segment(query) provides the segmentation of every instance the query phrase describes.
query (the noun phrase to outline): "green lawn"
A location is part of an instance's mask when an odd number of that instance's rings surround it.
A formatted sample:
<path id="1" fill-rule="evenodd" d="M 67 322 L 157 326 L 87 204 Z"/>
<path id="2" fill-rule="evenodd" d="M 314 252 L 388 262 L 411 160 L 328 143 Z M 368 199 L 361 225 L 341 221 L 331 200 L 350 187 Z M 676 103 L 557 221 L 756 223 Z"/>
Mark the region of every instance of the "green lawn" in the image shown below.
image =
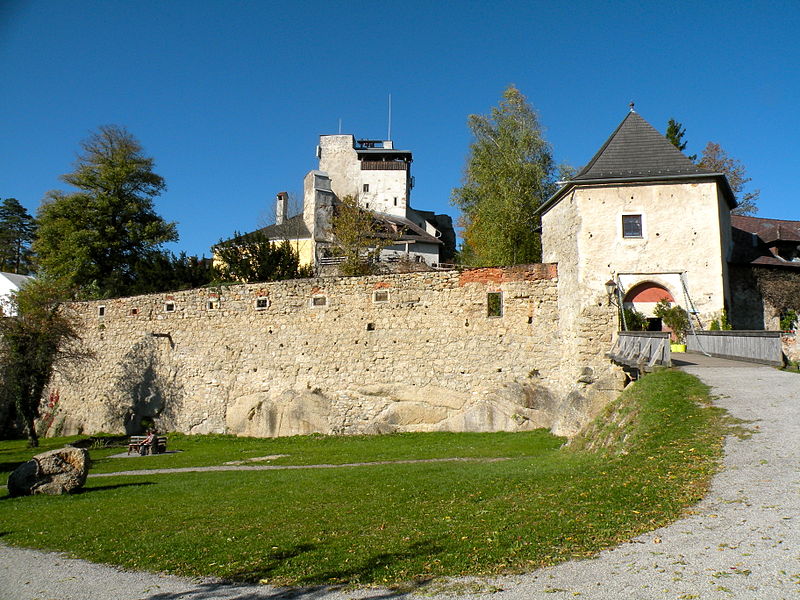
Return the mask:
<path id="1" fill-rule="evenodd" d="M 128 459 L 106 458 L 116 450 L 91 451 L 97 473 L 138 468 L 207 465 L 277 454 L 289 455 L 269 464 L 309 464 L 445 457 L 510 457 L 502 462 L 452 462 L 273 471 L 193 473 L 90 478 L 83 492 L 65 497 L 0 498 L 0 530 L 6 543 L 68 551 L 81 558 L 133 568 L 284 584 L 371 583 L 392 584 L 443 575 L 477 575 L 526 570 L 578 556 L 584 556 L 677 518 L 684 509 L 700 499 L 719 460 L 725 415 L 707 405 L 707 388 L 685 373 L 668 371 L 652 374 L 630 388 L 592 430 L 592 439 L 603 439 L 601 452 L 586 438 L 562 450 L 563 440 L 543 431 L 515 434 L 408 434 L 366 437 L 308 436 L 265 440 L 214 436 L 170 436 L 169 447 L 182 450 L 179 454 Z M 20 442 L 0 443 L 0 466 L 6 473 L 33 453 Z M 45 440 L 48 445 L 61 445 L 62 440 Z"/>

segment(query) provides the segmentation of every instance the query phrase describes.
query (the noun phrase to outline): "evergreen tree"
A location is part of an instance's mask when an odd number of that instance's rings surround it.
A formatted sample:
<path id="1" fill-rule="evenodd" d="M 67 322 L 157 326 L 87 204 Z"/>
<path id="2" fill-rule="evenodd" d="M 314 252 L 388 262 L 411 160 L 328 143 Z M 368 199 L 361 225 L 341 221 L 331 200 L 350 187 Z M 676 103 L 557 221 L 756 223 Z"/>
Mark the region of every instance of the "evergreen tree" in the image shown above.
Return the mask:
<path id="1" fill-rule="evenodd" d="M 0 271 L 26 275 L 33 271 L 31 245 L 35 237 L 36 225 L 34 219 L 22 205 L 14 198 L 9 198 L 2 201 L 0 205 Z"/>
<path id="2" fill-rule="evenodd" d="M 500 103 L 487 115 L 470 115 L 467 122 L 473 137 L 465 168 L 462 186 L 452 191 L 451 202 L 461 210 L 465 244 L 461 255 L 477 266 L 517 264 L 541 261 L 541 240 L 537 230 L 541 222 L 536 210 L 555 190 L 556 167 L 553 162 L 551 147 L 544 139 L 537 114 L 520 91 L 512 85 L 504 91 Z"/>
<path id="3" fill-rule="evenodd" d="M 188 289 L 202 287 L 213 282 L 217 275 L 213 267 L 212 260 L 204 257 L 188 256 L 183 252 L 176 256 L 171 253 L 155 253 L 140 261 L 135 266 L 136 279 L 129 289 L 129 294 L 145 294 Z"/>
<path id="4" fill-rule="evenodd" d="M 85 297 L 97 296 L 101 297 L 125 295 L 132 289 L 137 278 L 136 265 L 160 252 L 163 243 L 177 240 L 176 225 L 164 220 L 154 212 L 153 201 L 166 187 L 163 178 L 153 172 L 154 159 L 144 156 L 140 143 L 125 129 L 117 126 L 103 126 L 84 142 L 74 171 L 61 177 L 65 182 L 77 188 L 77 192 L 66 194 L 58 191 L 50 192 L 39 212 L 39 232 L 34 247 L 41 268 L 46 274 L 63 279 Z"/>
<path id="5" fill-rule="evenodd" d="M 301 277 L 310 277 L 312 273 L 310 267 L 299 267 L 299 255 L 288 240 L 275 244 L 260 230 L 259 230 L 248 234 L 235 233 L 232 239 L 220 242 L 214 247 L 215 261 L 215 269 L 222 280 L 248 283 L 283 280 Z"/>
<path id="6" fill-rule="evenodd" d="M 669 119 L 666 131 L 665 136 L 679 151 L 684 152 L 688 142 L 683 141 L 685 134 L 685 128 L 683 128 L 682 124 L 671 118 Z M 697 154 L 687 156 L 693 163 L 697 158 Z"/>
<path id="7" fill-rule="evenodd" d="M 666 131 L 665 136 L 678 150 L 682 152 L 685 150 L 687 143 L 683 139 L 685 134 L 685 130 L 681 124 L 670 117 Z"/>

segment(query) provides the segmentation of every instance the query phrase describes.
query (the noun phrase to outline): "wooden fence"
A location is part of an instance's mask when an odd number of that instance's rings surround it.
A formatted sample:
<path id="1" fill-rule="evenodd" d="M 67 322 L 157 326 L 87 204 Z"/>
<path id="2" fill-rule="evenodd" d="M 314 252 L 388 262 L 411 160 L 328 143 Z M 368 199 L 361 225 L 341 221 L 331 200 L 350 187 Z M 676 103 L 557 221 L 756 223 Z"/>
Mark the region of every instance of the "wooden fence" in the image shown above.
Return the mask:
<path id="1" fill-rule="evenodd" d="M 693 352 L 706 353 L 717 357 L 779 366 L 783 364 L 783 355 L 780 331 L 757 331 L 734 330 L 730 331 L 699 331 L 693 334 L 689 333 L 686 337 L 687 351 Z"/>
<path id="2" fill-rule="evenodd" d="M 649 370 L 656 366 L 671 366 L 670 336 L 669 332 L 629 331 L 619 331 L 615 345 L 607 356 L 615 362 L 642 370 Z"/>

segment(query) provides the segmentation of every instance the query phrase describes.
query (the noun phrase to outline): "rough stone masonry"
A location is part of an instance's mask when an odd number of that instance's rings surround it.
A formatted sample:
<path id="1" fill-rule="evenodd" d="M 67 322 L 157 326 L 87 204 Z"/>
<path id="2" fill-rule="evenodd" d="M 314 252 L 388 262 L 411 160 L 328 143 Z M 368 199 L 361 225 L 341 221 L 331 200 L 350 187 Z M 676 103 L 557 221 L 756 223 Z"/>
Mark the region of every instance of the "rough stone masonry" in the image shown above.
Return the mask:
<path id="1" fill-rule="evenodd" d="M 610 344 L 615 315 L 606 302 L 587 303 L 578 318 L 562 320 L 559 306 L 557 268 L 553 263 L 526 266 L 342 278 L 309 279 L 222 287 L 70 304 L 83 326 L 81 342 L 95 357 L 71 373 L 56 378 L 47 394 L 58 392 L 60 403 L 55 427 L 63 434 L 104 432 L 139 433 L 143 418 L 151 418 L 161 431 L 272 436 L 318 433 L 347 434 L 405 431 L 513 431 L 547 427 L 562 435 L 571 435 L 621 388 L 620 372 L 603 357 Z M 576 324 L 562 331 L 562 322 Z"/>

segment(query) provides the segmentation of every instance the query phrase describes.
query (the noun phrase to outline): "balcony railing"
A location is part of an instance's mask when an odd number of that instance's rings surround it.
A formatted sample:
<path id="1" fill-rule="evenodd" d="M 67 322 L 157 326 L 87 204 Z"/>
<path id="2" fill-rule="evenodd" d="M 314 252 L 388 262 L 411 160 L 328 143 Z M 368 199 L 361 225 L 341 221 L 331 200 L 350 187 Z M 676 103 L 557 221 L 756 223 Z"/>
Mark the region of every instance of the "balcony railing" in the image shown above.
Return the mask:
<path id="1" fill-rule="evenodd" d="M 408 170 L 408 163 L 401 161 L 371 161 L 361 160 L 361 170 L 400 170 L 404 171 Z"/>

